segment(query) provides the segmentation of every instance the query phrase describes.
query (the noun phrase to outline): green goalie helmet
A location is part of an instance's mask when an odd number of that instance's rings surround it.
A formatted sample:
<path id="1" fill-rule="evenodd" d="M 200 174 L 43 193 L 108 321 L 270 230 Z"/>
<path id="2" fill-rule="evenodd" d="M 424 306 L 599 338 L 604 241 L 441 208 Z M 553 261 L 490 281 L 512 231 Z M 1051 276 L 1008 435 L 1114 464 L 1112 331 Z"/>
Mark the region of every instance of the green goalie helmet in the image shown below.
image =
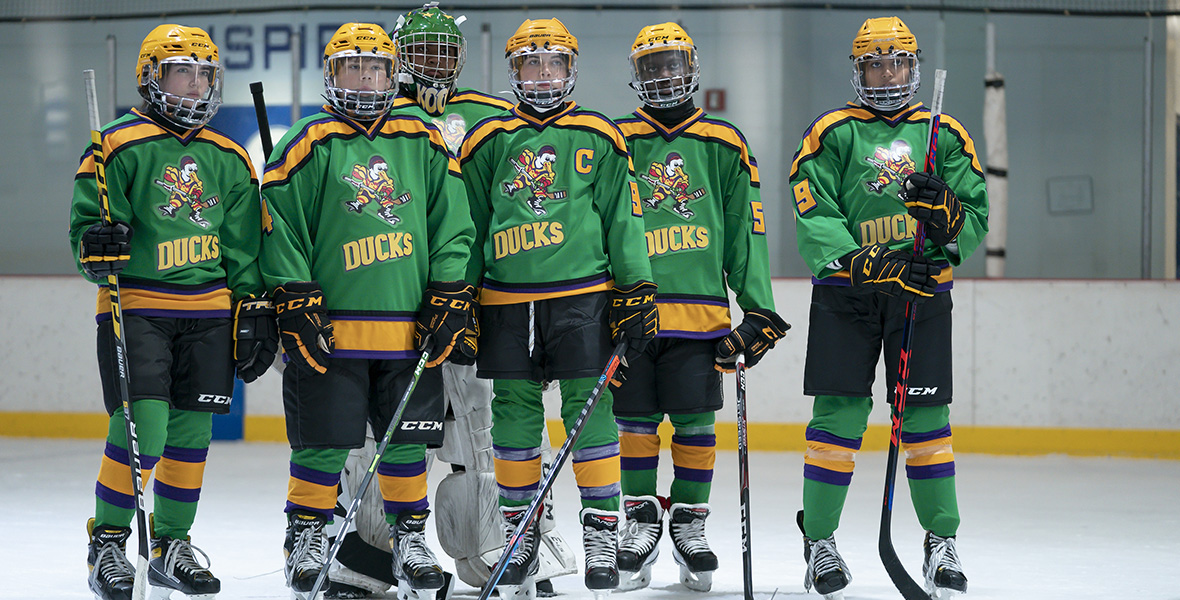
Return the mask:
<path id="1" fill-rule="evenodd" d="M 464 15 L 456 18 L 439 9 L 436 1 L 432 2 L 399 17 L 394 36 L 400 59 L 399 84 L 403 95 L 414 98 L 420 106 L 433 116 L 443 114 L 449 95 L 454 91 L 456 82 L 465 62 L 466 44 L 458 26 L 465 20 Z"/>

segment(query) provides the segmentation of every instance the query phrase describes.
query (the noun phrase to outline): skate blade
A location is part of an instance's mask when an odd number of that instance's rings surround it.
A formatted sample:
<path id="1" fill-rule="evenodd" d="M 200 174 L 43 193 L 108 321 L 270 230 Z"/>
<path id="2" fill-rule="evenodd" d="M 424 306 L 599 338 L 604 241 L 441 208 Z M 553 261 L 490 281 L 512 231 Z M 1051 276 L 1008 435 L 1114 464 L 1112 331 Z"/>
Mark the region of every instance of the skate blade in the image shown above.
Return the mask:
<path id="1" fill-rule="evenodd" d="M 310 597 L 310 590 L 303 592 L 291 589 L 291 600 L 324 600 L 325 592 L 327 591 L 321 591 L 317 593 L 314 599 Z"/>
<path id="2" fill-rule="evenodd" d="M 590 590 L 593 594 L 595 600 L 606 600 L 615 589 L 598 589 L 596 590 Z"/>
<path id="3" fill-rule="evenodd" d="M 651 581 L 651 565 L 645 565 L 638 571 L 633 572 L 619 570 L 620 582 L 617 591 L 624 592 L 632 591 L 645 588 L 649 586 Z"/>
<path id="4" fill-rule="evenodd" d="M 952 588 L 945 588 L 933 587 L 932 591 L 928 587 L 927 591 L 932 600 L 950 600 L 956 598 L 965 594 L 965 591 L 959 591 Z"/>
<path id="5" fill-rule="evenodd" d="M 839 591 L 832 592 L 828 594 L 824 594 L 823 597 L 826 600 L 844 600 L 843 590 L 837 590 Z"/>
<path id="6" fill-rule="evenodd" d="M 699 592 L 710 592 L 712 584 L 712 572 L 708 571 L 694 572 L 682 565 L 680 572 L 680 580 L 683 585 L 691 590 Z"/>
<path id="7" fill-rule="evenodd" d="M 175 589 L 164 586 L 159 586 L 149 585 L 149 589 L 148 600 L 170 600 L 172 592 L 179 592 L 180 596 L 189 600 L 215 600 L 217 593 L 211 593 L 187 595 Z"/>
<path id="8" fill-rule="evenodd" d="M 496 589 L 501 600 L 533 600 L 537 597 L 535 580 L 530 578 L 520 585 L 498 585 Z"/>

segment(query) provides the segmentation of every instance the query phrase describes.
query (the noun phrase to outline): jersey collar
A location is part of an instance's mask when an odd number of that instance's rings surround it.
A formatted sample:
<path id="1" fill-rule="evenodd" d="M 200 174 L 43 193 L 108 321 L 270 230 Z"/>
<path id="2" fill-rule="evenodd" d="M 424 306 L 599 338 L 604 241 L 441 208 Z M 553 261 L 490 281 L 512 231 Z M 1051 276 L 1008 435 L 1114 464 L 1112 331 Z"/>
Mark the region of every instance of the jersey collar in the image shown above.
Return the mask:
<path id="1" fill-rule="evenodd" d="M 182 145 L 186 145 L 197 136 L 202 128 L 184 129 L 166 120 L 152 111 L 144 112 L 135 107 L 130 110 L 140 118 L 150 123 L 167 132 L 180 141 Z"/>
<path id="2" fill-rule="evenodd" d="M 675 138 L 688 128 L 695 123 L 704 115 L 704 111 L 699 107 L 693 112 L 683 121 L 672 128 L 668 128 L 655 119 L 642 108 L 636 109 L 633 114 L 640 119 L 648 124 L 659 133 L 665 140 L 670 141 Z"/>
<path id="3" fill-rule="evenodd" d="M 536 112 L 522 103 L 519 103 L 510 110 L 516 117 L 524 121 L 538 131 L 543 130 L 545 127 L 571 112 L 577 107 L 576 102 L 572 101 L 567 101 L 565 106 L 560 109 L 555 110 L 542 114 Z"/>
<path id="4" fill-rule="evenodd" d="M 924 108 L 924 105 L 920 102 L 906 106 L 892 113 L 887 113 L 871 107 L 853 102 L 849 102 L 848 106 L 868 111 L 879 119 L 894 127 L 900 123 L 905 121 L 916 112 Z"/>
<path id="5" fill-rule="evenodd" d="M 378 118 L 371 121 L 358 121 L 339 112 L 329 105 L 326 104 L 322 106 L 322 110 L 332 115 L 341 122 L 347 125 L 371 141 L 374 140 L 377 134 L 381 129 L 388 117 L 389 113 L 387 112 L 383 114 Z"/>

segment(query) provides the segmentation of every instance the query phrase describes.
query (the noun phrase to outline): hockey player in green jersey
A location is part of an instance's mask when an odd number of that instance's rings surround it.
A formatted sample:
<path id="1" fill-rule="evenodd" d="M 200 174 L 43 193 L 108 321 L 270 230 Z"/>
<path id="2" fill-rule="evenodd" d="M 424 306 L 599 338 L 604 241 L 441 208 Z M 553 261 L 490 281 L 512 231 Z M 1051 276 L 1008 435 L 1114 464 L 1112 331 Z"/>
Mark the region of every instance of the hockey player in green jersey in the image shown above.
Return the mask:
<path id="1" fill-rule="evenodd" d="M 803 504 L 798 522 L 805 536 L 806 586 L 822 594 L 839 594 L 852 578 L 833 541 L 872 404 L 871 388 L 883 343 L 889 400 L 893 403 L 906 302 L 918 303 L 901 439 L 911 495 L 920 524 L 926 530 L 924 574 L 930 594 L 967 590 L 955 543 L 959 523 L 949 411 L 952 394 L 951 347 L 951 272 L 977 248 L 987 232 L 987 192 L 973 140 L 958 119 L 942 114 L 934 173 L 915 172 L 924 162 L 931 110 L 912 100 L 920 84 L 917 39 L 898 17 L 885 17 L 866 20 L 853 40 L 853 85 L 859 101 L 823 114 L 806 130 L 791 167 L 790 182 L 795 202 L 798 248 L 814 276 L 803 393 L 814 397 L 813 416 L 806 430 Z M 922 257 L 912 256 L 917 221 L 923 222 L 927 236 Z"/>
<path id="2" fill-rule="evenodd" d="M 219 108 L 223 73 L 216 46 L 200 28 L 169 24 L 157 26 L 144 38 L 135 70 L 137 88 L 145 104 L 101 128 L 101 146 L 112 223 L 101 221 L 94 148 L 86 150 L 76 175 L 70 221 L 70 239 L 80 271 L 100 287 L 97 305 L 97 350 L 105 406 L 110 416 L 107 440 L 95 490 L 97 510 L 88 524 L 90 587 L 96 597 L 106 600 L 129 600 L 134 586 L 134 569 L 124 554 L 136 510 L 119 379 L 111 299 L 105 285 L 109 275 L 118 275 L 128 386 L 144 483 L 155 472 L 149 583 L 162 595 L 175 591 L 210 599 L 220 591 L 220 581 L 209 571 L 207 557 L 190 542 L 212 429 L 212 414 L 229 412 L 235 371 L 247 383 L 259 377 L 272 363 L 278 342 L 273 309 L 265 299 L 257 262 L 261 227 L 257 178 L 245 151 L 226 136 L 205 126 Z"/>
<path id="3" fill-rule="evenodd" d="M 558 19 L 526 20 L 506 43 L 510 85 L 520 102 L 506 115 L 484 119 L 467 134 L 459 155 L 477 232 L 468 280 L 481 282 L 479 377 L 494 379 L 492 440 L 501 507 L 510 536 L 538 489 L 542 471 L 540 446 L 544 417 L 541 393 L 546 382 L 560 380 L 564 426 L 572 426 L 610 355 L 612 343 L 629 342 L 629 356 L 637 356 L 659 328 L 650 265 L 644 250 L 642 216 L 628 151 L 620 130 L 606 117 L 567 100 L 576 81 L 578 41 Z M 587 586 L 598 593 L 617 587 L 616 545 L 619 501 L 618 431 L 611 417 L 611 394 L 606 391 L 573 447 L 573 470 L 581 494 Z M 532 595 L 539 537 L 534 520 L 501 577 L 501 596 Z"/>
<path id="4" fill-rule="evenodd" d="M 297 597 L 307 597 L 326 559 L 324 525 L 332 518 L 337 486 L 350 449 L 363 446 L 368 425 L 383 435 L 424 351 L 430 356 L 397 430 L 376 471 L 401 598 L 430 596 L 447 581 L 424 537 L 428 514 L 425 463 L 426 445 L 437 446 L 442 438 L 442 377 L 437 366 L 455 352 L 471 318 L 473 288 L 462 280 L 470 255 L 473 230 L 457 165 L 438 129 L 414 115 L 390 114 L 395 92 L 396 50 L 390 37 L 377 24 L 349 23 L 339 27 L 324 49 L 325 105 L 321 112 L 299 121 L 274 148 L 263 179 L 264 232 L 260 263 L 264 280 L 273 291 L 283 349 L 292 365 L 284 370 L 284 404 L 291 455 L 287 506 L 286 571 L 288 585 Z"/>
<path id="5" fill-rule="evenodd" d="M 503 547 L 503 535 L 492 458 L 491 425 L 491 382 L 477 378 L 473 359 L 456 352 L 441 365 L 446 416 L 442 448 L 427 453 L 428 470 L 433 457 L 448 463 L 451 471 L 435 489 L 434 506 L 440 545 L 455 560 L 457 577 L 474 588 L 483 586 Z M 431 2 L 400 17 L 392 37 L 398 53 L 398 96 L 394 102 L 393 112 L 415 114 L 438 127 L 452 153 L 456 153 L 467 129 L 485 117 L 504 114 L 514 105 L 506 100 L 455 85 L 465 62 L 466 42 L 459 27 L 466 17 L 452 17 Z M 361 598 L 381 593 L 395 584 L 380 497 L 370 494 L 361 503 L 355 529 L 345 532 L 342 548 L 330 570 L 331 585 L 326 598 Z M 541 566 L 537 585 L 551 587 L 548 578 L 577 571 L 576 558 L 555 527 L 555 521 L 549 515 L 542 523 Z M 346 507 L 375 454 L 375 444 L 369 439 L 364 446 L 351 452 L 345 467 L 340 505 Z"/>
<path id="6" fill-rule="evenodd" d="M 790 328 L 774 311 L 757 164 L 739 130 L 727 121 L 708 116 L 692 102 L 699 75 L 699 63 L 693 39 L 675 22 L 644 27 L 635 39 L 630 56 L 632 84 L 644 106 L 616 121 L 628 142 L 637 169 L 646 230 L 647 251 L 659 293 L 656 299 L 660 317 L 660 333 L 641 355 L 630 360 L 622 383 L 614 393 L 614 408 L 620 435 L 623 506 L 627 521 L 620 543 L 621 590 L 648 586 L 667 508 L 675 561 L 680 565 L 682 584 L 697 591 L 709 591 L 718 560 L 705 539 L 704 522 L 710 513 L 709 499 L 715 454 L 715 412 L 722 407 L 721 371 L 733 372 L 737 354 L 745 352 L 747 366 L 754 366 Z M 667 415 L 675 430 L 671 442 L 674 476 L 668 497 L 658 497 L 656 484 L 660 445 L 657 428 Z M 745 315 L 740 325 L 732 329 L 727 290 L 732 289 Z"/>

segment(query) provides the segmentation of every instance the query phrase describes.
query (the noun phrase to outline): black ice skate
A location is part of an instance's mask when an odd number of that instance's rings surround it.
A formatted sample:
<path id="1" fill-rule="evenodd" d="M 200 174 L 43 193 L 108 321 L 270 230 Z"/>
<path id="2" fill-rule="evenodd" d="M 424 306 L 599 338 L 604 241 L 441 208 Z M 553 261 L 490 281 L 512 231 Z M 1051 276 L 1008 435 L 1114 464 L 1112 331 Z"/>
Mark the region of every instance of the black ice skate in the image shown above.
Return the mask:
<path id="1" fill-rule="evenodd" d="M 674 204 L 673 209 L 676 213 L 685 218 L 690 219 L 696 215 L 692 210 L 688 208 L 686 201 L 682 201 Z"/>
<path id="2" fill-rule="evenodd" d="M 190 213 L 189 218 L 193 223 L 203 228 L 209 228 L 210 223 L 202 217 L 201 210 L 200 208 L 193 208 Z"/>
<path id="3" fill-rule="evenodd" d="M 651 568 L 658 556 L 658 543 L 663 531 L 663 508 L 659 499 L 653 496 L 623 496 L 623 506 L 626 519 L 620 539 L 618 557 L 618 568 L 620 572 L 619 591 L 630 591 L 647 587 L 651 580 Z"/>
<path id="4" fill-rule="evenodd" d="M 529 525 L 511 554 L 507 565 L 497 585 L 497 590 L 502 600 L 532 600 L 536 598 L 536 583 L 535 576 L 538 570 L 538 548 L 540 541 L 539 525 L 543 515 L 538 514 Z M 499 507 L 504 520 L 506 544 L 510 543 L 514 532 L 521 522 L 527 510 L 527 506 L 505 507 Z M 544 511 L 543 505 L 539 510 Z"/>
<path id="5" fill-rule="evenodd" d="M 92 517 L 87 524 L 87 532 L 89 536 L 89 548 L 87 562 L 90 573 L 88 579 L 90 589 L 99 600 L 131 600 L 134 585 L 134 567 L 128 560 L 125 553 L 127 539 L 132 534 L 129 527 L 95 526 L 95 521 Z"/>
<path id="6" fill-rule="evenodd" d="M 324 527 L 327 519 L 322 514 L 290 513 L 288 517 L 289 521 L 284 544 L 285 565 L 284 570 L 288 586 L 291 590 L 293 600 L 320 600 L 308 598 L 325 563 L 328 545 Z"/>
<path id="7" fill-rule="evenodd" d="M 619 572 L 617 564 L 619 516 L 617 512 L 589 508 L 585 508 L 580 512 L 583 526 L 583 539 L 586 558 L 585 585 L 594 593 L 596 600 L 600 600 L 619 585 Z"/>
<path id="8" fill-rule="evenodd" d="M 179 539 L 163 536 L 151 539 L 150 549 L 149 582 L 152 587 L 151 600 L 167 600 L 173 591 L 179 591 L 191 600 L 212 600 L 220 591 L 220 582 L 208 569 L 209 557 L 198 548 L 192 546 L 189 538 Z M 196 559 L 196 553 L 204 558 L 204 565 Z"/>
<path id="9" fill-rule="evenodd" d="M 426 510 L 419 512 L 405 512 L 398 514 L 395 524 L 390 526 L 390 543 L 394 573 L 398 580 L 398 600 L 424 600 L 433 596 L 433 591 L 443 587 L 445 583 L 443 572 L 435 556 L 426 543 L 425 534 L 425 526 L 430 510 Z"/>
<path id="10" fill-rule="evenodd" d="M 162 216 L 173 218 L 176 216 L 179 206 L 169 204 L 160 206 L 157 207 L 160 212 Z"/>
<path id="11" fill-rule="evenodd" d="M 965 593 L 967 588 L 967 579 L 963 573 L 957 554 L 955 536 L 943 537 L 927 532 L 924 542 L 924 551 L 925 557 L 923 567 L 926 590 L 933 598 L 945 598 L 958 593 Z"/>
<path id="12" fill-rule="evenodd" d="M 391 206 L 384 206 L 378 211 L 377 215 L 391 225 L 395 225 L 399 223 L 401 219 L 393 213 Z"/>
<path id="13" fill-rule="evenodd" d="M 718 561 L 716 555 L 711 551 L 705 536 L 705 522 L 711 512 L 708 503 L 690 504 L 677 503 L 672 505 L 669 512 L 669 533 L 674 545 L 674 559 L 680 567 L 680 582 L 693 591 L 708 592 L 711 588 L 713 571 L 718 569 Z"/>

